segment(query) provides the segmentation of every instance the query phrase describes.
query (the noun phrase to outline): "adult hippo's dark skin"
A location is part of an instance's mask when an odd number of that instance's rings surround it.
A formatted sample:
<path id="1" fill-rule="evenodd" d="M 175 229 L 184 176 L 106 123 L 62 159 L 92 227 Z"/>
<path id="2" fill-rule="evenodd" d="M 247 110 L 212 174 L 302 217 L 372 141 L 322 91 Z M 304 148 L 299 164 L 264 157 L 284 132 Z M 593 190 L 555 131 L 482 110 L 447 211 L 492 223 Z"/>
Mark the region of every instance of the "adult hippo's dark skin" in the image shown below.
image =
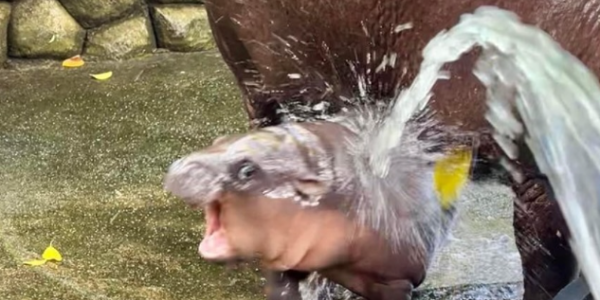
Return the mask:
<path id="1" fill-rule="evenodd" d="M 539 26 L 598 75 L 600 71 L 600 0 L 557 1 L 553 0 L 433 0 L 425 1 L 403 0 L 215 0 L 206 2 L 210 25 L 222 56 L 234 75 L 241 90 L 246 109 L 254 127 L 280 124 L 289 115 L 300 115 L 310 119 L 316 117 L 317 111 L 302 111 L 303 105 L 311 106 L 324 101 L 331 105 L 325 107 L 328 113 L 335 113 L 345 106 L 352 106 L 363 90 L 363 99 L 391 99 L 401 87 L 409 86 L 415 76 L 422 58 L 421 51 L 428 41 L 440 31 L 455 24 L 461 14 L 471 12 L 481 5 L 494 5 L 517 13 L 524 22 Z M 518 248 L 522 258 L 525 281 L 525 299 L 550 299 L 577 274 L 576 262 L 567 243 L 569 233 L 555 201 L 551 200 L 545 177 L 538 173 L 532 159 L 522 158 L 515 163 L 524 176 L 524 182 L 510 182 L 516 195 L 514 218 L 514 227 Z M 441 122 L 479 133 L 478 159 L 482 165 L 495 165 L 502 154 L 490 135 L 490 127 L 484 118 L 485 105 L 485 90 L 472 74 L 475 52 L 448 66 L 452 78 L 437 84 L 430 105 Z M 277 113 L 281 103 L 286 103 L 288 112 Z M 366 89 L 359 88 L 359 77 L 364 78 Z"/>

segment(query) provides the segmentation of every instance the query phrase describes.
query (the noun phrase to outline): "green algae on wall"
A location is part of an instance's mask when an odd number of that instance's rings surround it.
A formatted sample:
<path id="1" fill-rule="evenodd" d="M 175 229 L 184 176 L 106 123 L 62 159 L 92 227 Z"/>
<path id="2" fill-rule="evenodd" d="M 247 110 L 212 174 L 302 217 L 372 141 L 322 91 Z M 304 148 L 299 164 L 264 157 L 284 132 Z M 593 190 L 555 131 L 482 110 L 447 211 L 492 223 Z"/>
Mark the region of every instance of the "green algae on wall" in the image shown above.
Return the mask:
<path id="1" fill-rule="evenodd" d="M 191 51 L 197 51 L 207 49 L 211 49 L 215 47 L 211 32 L 209 27 L 206 9 L 199 5 L 184 5 L 179 4 L 175 5 L 156 5 L 152 7 L 151 12 L 153 16 L 154 27 L 157 35 L 157 40 L 159 43 L 159 47 L 168 49 L 174 51 L 180 51 L 184 52 Z"/>
<path id="2" fill-rule="evenodd" d="M 92 30 L 88 34 L 88 40 L 84 54 L 95 57 L 110 58 L 128 58 L 150 53 L 155 48 L 153 32 L 147 18 L 143 15 L 139 15 L 128 19 L 122 20 L 117 23 L 110 26 L 102 27 Z"/>
<path id="3" fill-rule="evenodd" d="M 59 0 L 66 9 L 84 28 L 88 29 L 98 27 L 104 24 L 126 17 L 131 13 L 135 11 L 139 11 L 143 9 L 143 0 L 106 0 L 102 1 L 92 0 Z"/>
<path id="4" fill-rule="evenodd" d="M 11 19 L 9 23 L 8 46 L 9 50 L 8 52 L 9 56 L 21 58 L 60 58 L 72 56 L 80 53 L 84 42 L 85 32 L 81 27 L 56 0 L 23 0 L 14 2 L 12 10 Z"/>

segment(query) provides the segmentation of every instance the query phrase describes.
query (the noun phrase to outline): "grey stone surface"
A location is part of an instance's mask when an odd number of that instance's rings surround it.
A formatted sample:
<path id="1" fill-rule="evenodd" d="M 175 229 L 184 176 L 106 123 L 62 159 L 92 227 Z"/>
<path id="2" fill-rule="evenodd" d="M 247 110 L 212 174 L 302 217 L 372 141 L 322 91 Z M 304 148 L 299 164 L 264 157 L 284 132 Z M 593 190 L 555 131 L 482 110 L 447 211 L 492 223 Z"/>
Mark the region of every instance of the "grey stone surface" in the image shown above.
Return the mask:
<path id="1" fill-rule="evenodd" d="M 475 284 L 459 285 L 443 287 L 431 287 L 423 289 L 418 289 L 413 292 L 412 300 L 472 300 L 521 300 L 523 291 L 521 283 L 499 283 L 497 284 Z M 312 289 L 305 289 L 305 285 L 301 285 L 303 300 L 366 300 L 336 285 L 322 286 Z"/>
<path id="2" fill-rule="evenodd" d="M 444 288 L 459 286 L 477 286 L 480 290 L 482 285 L 494 285 L 506 283 L 519 284 L 523 279 L 521 272 L 521 261 L 515 242 L 512 223 L 513 219 L 513 204 L 514 194 L 509 187 L 495 183 L 473 183 L 468 186 L 459 203 L 461 209 L 457 222 L 447 243 L 441 250 L 432 265 L 422 289 Z"/>
<path id="3" fill-rule="evenodd" d="M 85 52 L 84 54 L 94 57 L 116 59 L 128 58 L 152 52 L 155 47 L 154 37 L 149 18 L 144 13 L 136 16 L 97 28 L 89 31 Z"/>
<path id="4" fill-rule="evenodd" d="M 197 4 L 204 3 L 204 1 L 202 0 L 148 0 L 148 3 L 168 4 L 174 4 L 189 3 L 193 3 Z"/>
<path id="5" fill-rule="evenodd" d="M 6 2 L 0 2 L 0 67 L 6 61 L 7 55 L 7 34 L 9 19 L 10 21 L 11 4 Z"/>
<path id="6" fill-rule="evenodd" d="M 174 51 L 181 51 L 183 52 L 204 50 L 214 48 L 214 44 L 207 18 L 207 14 L 205 8 L 201 5 L 156 5 L 151 8 L 152 17 L 159 47 L 168 49 Z"/>
<path id="7" fill-rule="evenodd" d="M 82 48 L 85 36 L 85 31 L 69 14 L 57 0 L 22 0 L 14 3 L 8 30 L 9 55 L 14 57 L 33 58 L 66 58 L 80 53 Z"/>
<path id="8" fill-rule="evenodd" d="M 509 187 L 498 184 L 484 183 L 486 184 L 471 184 L 463 195 L 459 204 L 461 208 L 457 222 L 447 243 L 433 263 L 426 283 L 437 286 L 475 283 L 479 284 L 518 281 L 522 280 L 520 261 L 520 257 L 515 244 L 512 224 L 513 206 L 513 194 Z"/>
<path id="9" fill-rule="evenodd" d="M 60 1 L 67 11 L 85 28 L 92 28 L 100 26 L 104 24 L 124 17 L 137 9 L 141 9 L 143 1 L 139 0 L 104 0 L 100 1 L 96 0 L 60 0 Z"/>

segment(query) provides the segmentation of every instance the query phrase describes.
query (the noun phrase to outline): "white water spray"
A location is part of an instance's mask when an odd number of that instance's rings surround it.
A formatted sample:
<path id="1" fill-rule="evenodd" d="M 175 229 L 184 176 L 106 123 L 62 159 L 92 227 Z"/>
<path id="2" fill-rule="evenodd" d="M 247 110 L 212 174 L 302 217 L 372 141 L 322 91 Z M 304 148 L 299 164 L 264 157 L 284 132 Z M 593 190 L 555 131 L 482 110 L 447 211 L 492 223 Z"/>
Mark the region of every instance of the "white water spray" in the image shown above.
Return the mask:
<path id="1" fill-rule="evenodd" d="M 399 95 L 389 117 L 375 139 L 374 153 L 370 159 L 371 168 L 380 176 L 386 176 L 390 163 L 389 151 L 400 143 L 405 125 L 409 119 L 425 107 L 430 97 L 430 92 L 436 81 L 448 75 L 440 71 L 444 64 L 455 61 L 475 46 L 482 46 L 483 53 L 476 66 L 475 74 L 487 88 L 488 102 L 490 109 L 486 116 L 497 132 L 497 139 L 509 156 L 515 156 L 510 140 L 523 134 L 523 128 L 510 111 L 511 106 L 515 106 L 527 131 L 525 140 L 533 153 L 541 171 L 548 176 L 566 220 L 572 232 L 572 246 L 579 261 L 584 262 L 581 266 L 588 283 L 600 282 L 600 221 L 600 178 L 600 124 L 600 86 L 595 75 L 573 56 L 564 50 L 547 34 L 538 28 L 521 23 L 515 14 L 493 7 L 481 7 L 472 14 L 464 14 L 456 26 L 447 31 L 443 31 L 430 41 L 423 51 L 424 58 L 418 75 L 411 86 Z M 600 299 L 600 285 L 589 284 L 594 297 Z M 516 91 L 515 99 L 506 98 L 506 91 Z"/>

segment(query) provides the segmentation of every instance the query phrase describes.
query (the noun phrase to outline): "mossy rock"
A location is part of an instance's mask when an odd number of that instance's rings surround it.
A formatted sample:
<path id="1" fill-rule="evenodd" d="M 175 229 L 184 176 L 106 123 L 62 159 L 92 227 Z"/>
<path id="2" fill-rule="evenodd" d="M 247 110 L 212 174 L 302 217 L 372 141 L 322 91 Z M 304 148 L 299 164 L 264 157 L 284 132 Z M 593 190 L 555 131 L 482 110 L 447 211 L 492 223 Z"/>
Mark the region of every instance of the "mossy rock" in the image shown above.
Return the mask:
<path id="1" fill-rule="evenodd" d="M 205 50 L 214 48 L 214 43 L 207 17 L 206 11 L 202 5 L 156 5 L 151 8 L 154 27 L 157 36 L 158 46 L 173 51 L 187 52 Z"/>
<path id="2" fill-rule="evenodd" d="M 84 54 L 93 57 L 115 59 L 129 58 L 142 55 L 151 52 L 155 49 L 155 45 L 153 33 L 148 16 L 144 14 L 142 14 L 126 19 L 115 22 L 90 31 Z"/>
<path id="3" fill-rule="evenodd" d="M 6 61 L 7 55 L 7 35 L 8 25 L 10 17 L 11 5 L 5 2 L 0 2 L 0 66 Z"/>
<path id="4" fill-rule="evenodd" d="M 142 8 L 142 0 L 104 0 L 100 1 L 96 0 L 60 0 L 67 11 L 85 28 L 91 28 L 98 27 L 102 25 L 125 17 L 133 12 Z"/>
<path id="5" fill-rule="evenodd" d="M 8 28 L 8 54 L 13 57 L 32 58 L 66 58 L 81 53 L 82 48 L 85 36 L 85 31 L 70 15 L 57 0 L 22 0 L 14 3 Z"/>

